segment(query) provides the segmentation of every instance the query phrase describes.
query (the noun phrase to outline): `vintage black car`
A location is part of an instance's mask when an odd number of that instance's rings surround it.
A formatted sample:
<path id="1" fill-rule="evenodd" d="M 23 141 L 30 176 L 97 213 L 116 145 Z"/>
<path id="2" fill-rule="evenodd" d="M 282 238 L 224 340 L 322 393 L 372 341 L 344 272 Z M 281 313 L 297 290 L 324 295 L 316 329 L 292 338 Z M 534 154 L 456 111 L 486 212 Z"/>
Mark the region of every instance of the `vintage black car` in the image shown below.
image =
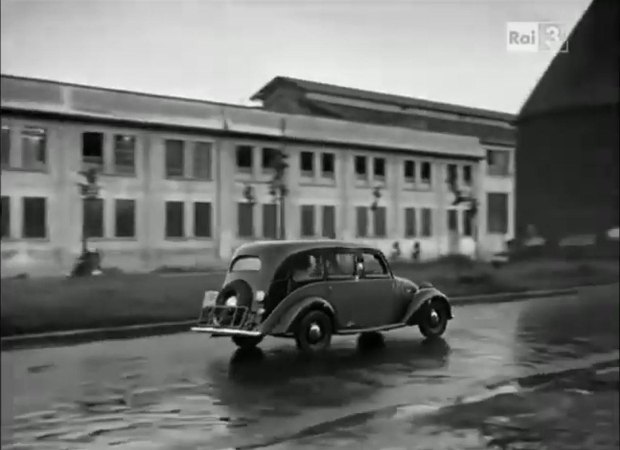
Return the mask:
<path id="1" fill-rule="evenodd" d="M 255 347 L 266 335 L 293 338 L 303 353 L 315 353 L 328 349 L 333 334 L 341 335 L 381 331 L 416 325 L 427 339 L 442 336 L 452 315 L 450 303 L 445 295 L 429 283 L 418 285 L 412 281 L 394 276 L 382 251 L 361 244 L 328 240 L 305 241 L 260 241 L 243 245 L 234 253 L 221 291 L 206 291 L 198 322 L 191 331 L 207 333 L 213 336 L 230 336 L 237 346 L 242 348 Z"/>

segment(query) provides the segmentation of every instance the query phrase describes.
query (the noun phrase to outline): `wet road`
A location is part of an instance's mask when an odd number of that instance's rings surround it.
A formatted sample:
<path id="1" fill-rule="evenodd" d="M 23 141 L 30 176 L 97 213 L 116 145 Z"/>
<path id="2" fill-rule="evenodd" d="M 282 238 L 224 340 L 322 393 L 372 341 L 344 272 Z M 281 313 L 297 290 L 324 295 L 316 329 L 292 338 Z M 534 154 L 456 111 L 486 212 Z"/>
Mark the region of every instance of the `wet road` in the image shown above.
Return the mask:
<path id="1" fill-rule="evenodd" d="M 2 448 L 61 449 L 112 448 L 142 449 L 251 448 L 292 448 L 293 443 L 370 425 L 373 421 L 398 420 L 404 416 L 418 415 L 464 398 L 473 398 L 521 377 L 589 365 L 618 358 L 618 286 L 584 290 L 577 296 L 489 305 L 457 306 L 444 341 L 432 343 L 423 341 L 417 329 L 406 329 L 385 333 L 384 346 L 360 344 L 355 337 L 336 338 L 327 357 L 310 362 L 299 358 L 293 342 L 268 338 L 262 345 L 263 352 L 238 353 L 227 339 L 210 339 L 202 335 L 186 334 L 2 353 Z M 382 431 L 370 427 L 369 442 Z M 380 448 L 391 439 L 383 439 L 371 448 Z M 401 442 L 399 448 L 417 448 Z M 366 448 L 358 442 L 353 448 Z"/>

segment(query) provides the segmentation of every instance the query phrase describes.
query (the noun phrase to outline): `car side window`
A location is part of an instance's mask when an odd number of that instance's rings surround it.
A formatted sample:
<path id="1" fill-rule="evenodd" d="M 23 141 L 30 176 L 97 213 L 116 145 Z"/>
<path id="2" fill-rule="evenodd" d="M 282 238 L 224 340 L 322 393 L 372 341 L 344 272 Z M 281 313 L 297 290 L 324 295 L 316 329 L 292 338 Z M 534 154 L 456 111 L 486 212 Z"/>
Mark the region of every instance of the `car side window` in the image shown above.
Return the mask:
<path id="1" fill-rule="evenodd" d="M 386 266 L 381 258 L 377 254 L 364 252 L 361 259 L 364 268 L 363 272 L 365 277 L 383 277 L 387 275 L 388 271 Z"/>
<path id="2" fill-rule="evenodd" d="M 354 254 L 350 252 L 331 252 L 325 255 L 325 263 L 327 274 L 329 278 L 350 278 L 354 276 L 355 268 L 354 264 L 355 262 Z"/>
<path id="3" fill-rule="evenodd" d="M 305 254 L 301 254 L 292 259 L 290 268 L 291 278 L 296 282 L 301 282 L 322 279 L 324 275 L 322 258 L 319 254 L 307 253 Z"/>

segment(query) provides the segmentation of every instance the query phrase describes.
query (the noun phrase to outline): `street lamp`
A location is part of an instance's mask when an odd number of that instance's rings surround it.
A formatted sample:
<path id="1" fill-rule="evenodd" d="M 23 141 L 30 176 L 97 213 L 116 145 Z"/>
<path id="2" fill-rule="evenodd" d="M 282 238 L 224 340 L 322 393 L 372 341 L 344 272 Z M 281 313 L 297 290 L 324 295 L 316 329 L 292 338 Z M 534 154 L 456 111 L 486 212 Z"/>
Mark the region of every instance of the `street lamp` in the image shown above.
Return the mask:
<path id="1" fill-rule="evenodd" d="M 472 227 L 472 235 L 474 239 L 475 250 L 475 255 L 477 260 L 479 251 L 478 240 L 478 222 L 477 218 L 479 206 L 479 200 L 473 195 L 471 190 L 465 191 L 459 188 L 456 174 L 448 175 L 447 183 L 450 191 L 453 194 L 454 198 L 452 202 L 452 206 L 457 206 L 464 203 L 467 207 L 466 210 L 469 215 L 466 220 L 469 220 Z"/>
<path id="2" fill-rule="evenodd" d="M 247 203 L 251 205 L 252 206 L 254 206 L 256 202 L 254 187 L 248 184 L 247 186 L 246 184 L 243 190 L 243 196 Z"/>
<path id="3" fill-rule="evenodd" d="M 379 202 L 382 196 L 381 188 L 382 187 L 378 186 L 373 189 L 372 194 L 373 200 L 371 204 L 370 209 L 374 212 L 378 209 L 379 205 Z"/>
<path id="4" fill-rule="evenodd" d="M 270 183 L 270 187 L 269 191 L 272 196 L 277 208 L 277 233 L 278 239 L 285 239 L 285 199 L 289 191 L 286 182 L 286 172 L 289 166 L 288 161 L 288 156 L 285 150 L 285 134 L 286 122 L 282 118 L 281 125 L 281 131 L 282 141 L 280 149 L 274 149 L 270 163 L 273 173 Z"/>

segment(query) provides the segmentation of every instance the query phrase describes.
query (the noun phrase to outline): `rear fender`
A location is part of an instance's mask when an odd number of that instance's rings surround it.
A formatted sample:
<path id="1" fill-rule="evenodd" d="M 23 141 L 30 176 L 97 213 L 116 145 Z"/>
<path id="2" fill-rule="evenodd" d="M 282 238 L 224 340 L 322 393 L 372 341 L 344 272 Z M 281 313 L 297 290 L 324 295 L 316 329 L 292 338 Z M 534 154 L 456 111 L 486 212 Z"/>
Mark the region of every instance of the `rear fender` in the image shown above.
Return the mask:
<path id="1" fill-rule="evenodd" d="M 448 311 L 448 318 L 451 319 L 453 318 L 451 305 L 444 294 L 434 287 L 426 287 L 418 290 L 414 295 L 409 305 L 403 321 L 405 323 L 410 323 L 418 311 L 432 300 L 435 299 L 440 299 L 445 305 Z"/>
<path id="2" fill-rule="evenodd" d="M 333 307 L 327 301 L 320 297 L 312 296 L 288 306 L 281 303 L 260 326 L 261 334 L 286 334 L 290 333 L 295 322 L 311 309 L 318 309 L 327 313 L 332 321 L 335 314 Z"/>

